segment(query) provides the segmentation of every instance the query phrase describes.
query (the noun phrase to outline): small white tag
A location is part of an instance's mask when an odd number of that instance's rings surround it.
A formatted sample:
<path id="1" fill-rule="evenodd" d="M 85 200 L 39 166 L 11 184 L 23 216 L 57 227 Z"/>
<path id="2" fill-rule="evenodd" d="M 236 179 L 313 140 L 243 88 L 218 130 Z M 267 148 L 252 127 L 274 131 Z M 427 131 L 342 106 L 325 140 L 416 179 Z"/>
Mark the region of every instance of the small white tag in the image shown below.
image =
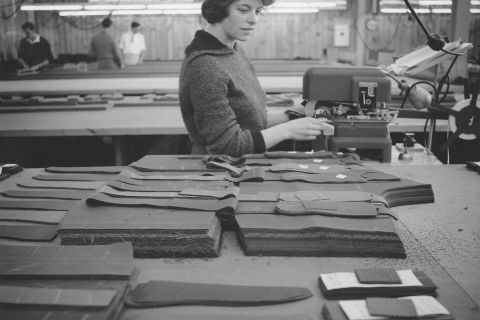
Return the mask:
<path id="1" fill-rule="evenodd" d="M 322 170 L 327 170 L 330 168 L 327 166 L 320 166 L 319 169 Z"/>
<path id="2" fill-rule="evenodd" d="M 313 151 L 306 151 L 305 154 L 312 154 L 315 152 Z"/>
<path id="3" fill-rule="evenodd" d="M 324 161 L 321 159 L 314 159 L 313 162 L 317 163 L 321 163 Z"/>
<path id="4" fill-rule="evenodd" d="M 337 174 L 336 178 L 340 179 L 344 179 L 348 176 L 341 174 Z"/>
<path id="5" fill-rule="evenodd" d="M 297 151 L 289 151 L 286 153 L 293 154 L 297 153 Z"/>
<path id="6" fill-rule="evenodd" d="M 308 169 L 309 167 L 310 166 L 306 165 L 299 164 L 299 168 L 304 169 Z"/>
<path id="7" fill-rule="evenodd" d="M 337 155 L 343 155 L 343 152 L 337 152 Z"/>

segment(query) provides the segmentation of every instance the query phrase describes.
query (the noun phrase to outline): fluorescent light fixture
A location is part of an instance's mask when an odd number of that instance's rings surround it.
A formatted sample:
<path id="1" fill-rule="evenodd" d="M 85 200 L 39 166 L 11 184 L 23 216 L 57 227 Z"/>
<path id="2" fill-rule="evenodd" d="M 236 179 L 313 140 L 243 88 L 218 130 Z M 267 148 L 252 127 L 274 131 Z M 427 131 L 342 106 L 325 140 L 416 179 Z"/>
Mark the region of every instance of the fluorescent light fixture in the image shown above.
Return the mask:
<path id="1" fill-rule="evenodd" d="M 168 15 L 190 15 L 201 14 L 201 9 L 183 9 L 175 10 L 171 9 L 173 10 L 163 10 L 163 14 Z"/>
<path id="2" fill-rule="evenodd" d="M 80 10 L 78 11 L 60 11 L 59 14 L 61 16 L 106 16 L 110 14 L 112 12 L 110 11 L 105 10 L 101 11 L 94 11 Z"/>
<path id="3" fill-rule="evenodd" d="M 81 5 L 69 5 L 54 4 L 50 5 L 22 5 L 21 8 L 22 11 L 58 11 L 77 10 L 81 10 L 83 6 Z"/>
<path id="4" fill-rule="evenodd" d="M 145 9 L 146 6 L 142 4 L 114 4 L 108 5 L 97 4 L 93 5 L 85 5 L 83 8 L 86 10 L 140 10 Z"/>
<path id="5" fill-rule="evenodd" d="M 419 5 L 426 6 L 439 6 L 452 5 L 452 1 L 450 0 L 419 0 L 418 3 Z"/>
<path id="6" fill-rule="evenodd" d="M 471 5 L 480 5 L 480 0 L 472 0 L 471 3 Z"/>
<path id="7" fill-rule="evenodd" d="M 112 15 L 156 15 L 161 14 L 164 12 L 161 10 L 114 10 L 112 13 Z"/>
<path id="8" fill-rule="evenodd" d="M 327 2 L 281 2 L 275 3 L 271 6 L 272 10 L 274 7 L 275 9 L 280 8 L 332 8 L 337 6 L 337 3 L 334 1 L 331 1 Z"/>
<path id="9" fill-rule="evenodd" d="M 443 14 L 449 14 L 453 11 L 449 8 L 432 8 L 432 13 Z"/>
<path id="10" fill-rule="evenodd" d="M 383 13 L 409 13 L 410 11 L 406 7 L 404 8 L 382 8 L 379 10 Z M 415 11 L 420 14 L 422 14 L 431 13 L 430 9 L 426 8 L 419 8 L 415 9 Z"/>
<path id="11" fill-rule="evenodd" d="M 480 12 L 480 8 L 472 8 L 471 7 L 470 12 L 474 14 L 479 14 Z"/>
<path id="12" fill-rule="evenodd" d="M 163 4 L 148 4 L 147 7 L 149 9 L 155 9 L 168 10 L 172 9 L 175 10 L 179 9 L 183 9 L 187 10 L 196 9 L 200 10 L 201 6 L 201 3 L 165 3 Z"/>
<path id="13" fill-rule="evenodd" d="M 310 8 L 268 8 L 266 11 L 269 13 L 315 13 L 319 12 L 319 9 L 317 8 L 312 7 Z"/>

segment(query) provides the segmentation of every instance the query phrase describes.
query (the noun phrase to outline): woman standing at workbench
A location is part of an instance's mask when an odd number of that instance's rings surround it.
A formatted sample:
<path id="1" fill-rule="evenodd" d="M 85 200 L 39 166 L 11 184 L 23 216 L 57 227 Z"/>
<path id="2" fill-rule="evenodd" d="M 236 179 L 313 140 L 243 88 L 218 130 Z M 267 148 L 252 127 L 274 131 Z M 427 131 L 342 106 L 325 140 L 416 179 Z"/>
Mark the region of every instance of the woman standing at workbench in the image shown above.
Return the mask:
<path id="1" fill-rule="evenodd" d="M 320 120 L 312 118 L 302 118 L 290 121 L 287 113 L 272 113 L 266 111 L 266 97 L 255 74 L 254 68 L 237 41 L 247 41 L 254 29 L 264 7 L 272 4 L 275 0 L 205 0 L 202 5 L 202 15 L 208 23 L 205 29 L 197 31 L 193 40 L 186 50 L 186 56 L 180 72 L 180 102 L 183 119 L 193 143 L 193 154 L 226 154 L 232 156 L 239 156 L 250 153 L 260 153 L 284 140 L 290 139 L 299 140 L 314 140 L 321 132 L 324 126 Z"/>

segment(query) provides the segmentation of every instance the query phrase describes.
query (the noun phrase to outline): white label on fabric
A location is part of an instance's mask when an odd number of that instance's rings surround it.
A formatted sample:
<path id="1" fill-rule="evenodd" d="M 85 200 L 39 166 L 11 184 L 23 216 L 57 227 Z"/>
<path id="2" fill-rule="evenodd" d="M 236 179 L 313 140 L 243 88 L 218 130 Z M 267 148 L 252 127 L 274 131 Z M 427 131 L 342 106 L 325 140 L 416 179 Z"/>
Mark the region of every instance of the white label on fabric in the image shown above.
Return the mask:
<path id="1" fill-rule="evenodd" d="M 312 151 L 306 151 L 305 154 L 313 154 L 314 153 L 313 149 Z"/>
<path id="2" fill-rule="evenodd" d="M 297 153 L 297 151 L 288 151 L 287 153 L 293 154 Z"/>
<path id="3" fill-rule="evenodd" d="M 306 165 L 299 164 L 299 168 L 304 169 L 308 169 L 309 167 L 310 166 Z"/>
<path id="4" fill-rule="evenodd" d="M 343 155 L 343 152 L 337 152 L 337 155 Z"/>
<path id="5" fill-rule="evenodd" d="M 369 288 L 382 287 L 386 287 L 390 288 L 408 286 L 423 286 L 422 284 L 415 275 L 412 270 L 398 270 L 397 273 L 401 281 L 401 284 L 363 284 L 359 282 L 354 272 L 343 272 L 323 274 L 320 275 L 321 279 L 327 290 L 332 290 L 337 289 L 359 287 Z"/>
<path id="6" fill-rule="evenodd" d="M 330 168 L 327 166 L 320 166 L 319 169 L 322 170 L 327 170 Z"/>
<path id="7" fill-rule="evenodd" d="M 317 163 L 321 163 L 324 161 L 321 159 L 314 159 L 313 162 Z"/>
<path id="8" fill-rule="evenodd" d="M 340 179 L 344 179 L 348 176 L 342 174 L 338 174 L 337 173 L 336 178 Z"/>

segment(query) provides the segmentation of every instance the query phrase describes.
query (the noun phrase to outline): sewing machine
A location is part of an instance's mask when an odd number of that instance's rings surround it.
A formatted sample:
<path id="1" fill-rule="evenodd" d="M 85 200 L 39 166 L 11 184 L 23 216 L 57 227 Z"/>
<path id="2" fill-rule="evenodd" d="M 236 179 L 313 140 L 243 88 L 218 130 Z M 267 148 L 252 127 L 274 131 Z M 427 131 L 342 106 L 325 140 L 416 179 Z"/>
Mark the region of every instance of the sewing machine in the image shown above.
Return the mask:
<path id="1" fill-rule="evenodd" d="M 381 70 L 370 67 L 335 67 L 329 66 L 310 68 L 305 74 L 303 80 L 303 96 L 306 115 L 318 118 L 326 118 L 334 124 L 335 132 L 333 136 L 328 137 L 327 144 L 328 150 L 337 151 L 342 148 L 378 149 L 382 150 L 382 162 L 391 162 L 391 154 L 392 142 L 389 135 L 388 124 L 399 113 L 385 109 L 385 102 L 390 101 L 391 89 L 391 83 Z"/>

